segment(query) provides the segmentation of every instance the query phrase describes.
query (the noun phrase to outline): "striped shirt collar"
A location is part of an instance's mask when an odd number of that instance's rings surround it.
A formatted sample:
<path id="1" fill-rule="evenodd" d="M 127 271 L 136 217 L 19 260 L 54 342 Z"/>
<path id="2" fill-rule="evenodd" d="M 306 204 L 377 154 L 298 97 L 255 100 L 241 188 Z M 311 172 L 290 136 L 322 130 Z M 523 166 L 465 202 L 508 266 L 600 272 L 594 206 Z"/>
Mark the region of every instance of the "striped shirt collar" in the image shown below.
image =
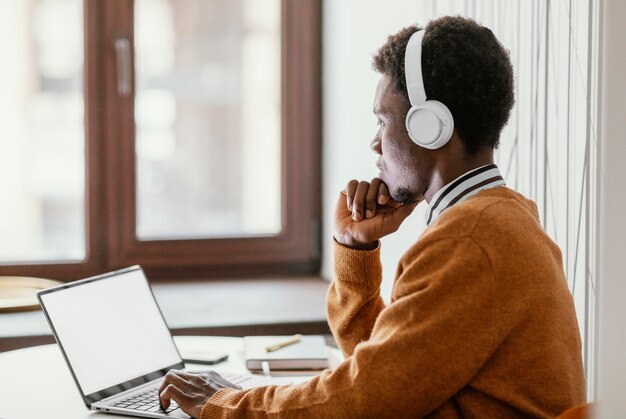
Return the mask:
<path id="1" fill-rule="evenodd" d="M 489 164 L 469 171 L 462 175 L 443 187 L 434 195 L 429 204 L 426 211 L 426 221 L 427 225 L 431 224 L 447 209 L 454 205 L 467 199 L 483 190 L 498 186 L 505 185 L 504 181 L 496 164 Z"/>

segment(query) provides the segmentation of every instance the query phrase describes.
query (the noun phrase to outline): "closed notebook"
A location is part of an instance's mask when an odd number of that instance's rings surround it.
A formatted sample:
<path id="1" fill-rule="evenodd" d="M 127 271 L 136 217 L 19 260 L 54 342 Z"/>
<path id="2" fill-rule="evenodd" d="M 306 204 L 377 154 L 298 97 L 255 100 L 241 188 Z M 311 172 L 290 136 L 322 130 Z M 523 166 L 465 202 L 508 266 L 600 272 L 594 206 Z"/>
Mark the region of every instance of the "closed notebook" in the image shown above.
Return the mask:
<path id="1" fill-rule="evenodd" d="M 246 367 L 250 370 L 262 370 L 262 363 L 267 360 L 270 370 L 321 370 L 329 367 L 328 355 L 326 349 L 324 337 L 319 335 L 313 335 L 309 336 L 302 336 L 299 342 L 289 345 L 271 352 L 267 352 L 267 347 L 286 340 L 291 336 L 248 336 L 244 337 L 246 363 Z"/>

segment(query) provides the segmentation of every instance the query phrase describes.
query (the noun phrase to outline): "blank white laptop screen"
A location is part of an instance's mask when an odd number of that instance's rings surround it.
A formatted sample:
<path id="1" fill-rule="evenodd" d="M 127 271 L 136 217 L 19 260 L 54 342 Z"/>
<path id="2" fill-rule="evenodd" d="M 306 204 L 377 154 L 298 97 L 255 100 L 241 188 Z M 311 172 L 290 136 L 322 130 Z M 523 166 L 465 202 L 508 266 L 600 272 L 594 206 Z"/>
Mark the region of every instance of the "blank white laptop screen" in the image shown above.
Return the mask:
<path id="1" fill-rule="evenodd" d="M 132 379 L 181 362 L 179 355 L 142 271 L 138 269 L 41 295 L 42 300 L 81 388 L 85 396 Z"/>

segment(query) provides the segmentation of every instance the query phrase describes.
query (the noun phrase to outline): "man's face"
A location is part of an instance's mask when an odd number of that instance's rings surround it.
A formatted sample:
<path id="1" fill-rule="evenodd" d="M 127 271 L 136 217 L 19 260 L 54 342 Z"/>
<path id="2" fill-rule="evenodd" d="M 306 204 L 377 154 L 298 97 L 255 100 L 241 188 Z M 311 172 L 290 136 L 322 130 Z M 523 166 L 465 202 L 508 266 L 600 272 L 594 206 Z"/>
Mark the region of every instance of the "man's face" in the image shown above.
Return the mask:
<path id="1" fill-rule="evenodd" d="M 372 150 L 379 155 L 376 165 L 380 170 L 379 176 L 387 185 L 394 200 L 403 203 L 420 201 L 424 199 L 424 194 L 429 184 L 434 164 L 434 161 L 429 151 L 414 144 L 408 135 L 405 124 L 405 118 L 408 110 L 405 98 L 397 93 L 390 78 L 384 74 L 378 83 L 374 103 L 374 113 L 378 119 L 379 128 L 371 145 Z"/>

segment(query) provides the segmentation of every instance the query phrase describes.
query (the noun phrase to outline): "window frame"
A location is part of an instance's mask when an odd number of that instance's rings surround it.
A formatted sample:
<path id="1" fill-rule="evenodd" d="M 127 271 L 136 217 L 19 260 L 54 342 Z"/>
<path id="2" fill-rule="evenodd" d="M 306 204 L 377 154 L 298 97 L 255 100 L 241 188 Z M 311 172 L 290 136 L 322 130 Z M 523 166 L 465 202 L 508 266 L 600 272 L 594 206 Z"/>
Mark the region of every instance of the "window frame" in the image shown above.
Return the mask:
<path id="1" fill-rule="evenodd" d="M 321 91 L 321 0 L 295 1 L 281 0 L 281 186 L 281 207 L 282 231 L 276 236 L 255 237 L 140 241 L 136 236 L 136 195 L 134 101 L 134 81 L 130 97 L 118 97 L 117 92 L 117 65 L 114 46 L 116 38 L 125 37 L 131 41 L 131 50 L 134 58 L 133 31 L 133 2 L 126 0 L 108 0 L 104 2 L 84 0 L 85 40 L 84 61 L 85 129 L 85 189 L 86 259 L 80 262 L 53 262 L 0 265 L 0 275 L 41 276 L 64 280 L 84 277 L 135 264 L 140 264 L 151 278 L 213 277 L 311 274 L 319 272 L 320 262 L 321 172 L 321 144 L 322 126 Z"/>

